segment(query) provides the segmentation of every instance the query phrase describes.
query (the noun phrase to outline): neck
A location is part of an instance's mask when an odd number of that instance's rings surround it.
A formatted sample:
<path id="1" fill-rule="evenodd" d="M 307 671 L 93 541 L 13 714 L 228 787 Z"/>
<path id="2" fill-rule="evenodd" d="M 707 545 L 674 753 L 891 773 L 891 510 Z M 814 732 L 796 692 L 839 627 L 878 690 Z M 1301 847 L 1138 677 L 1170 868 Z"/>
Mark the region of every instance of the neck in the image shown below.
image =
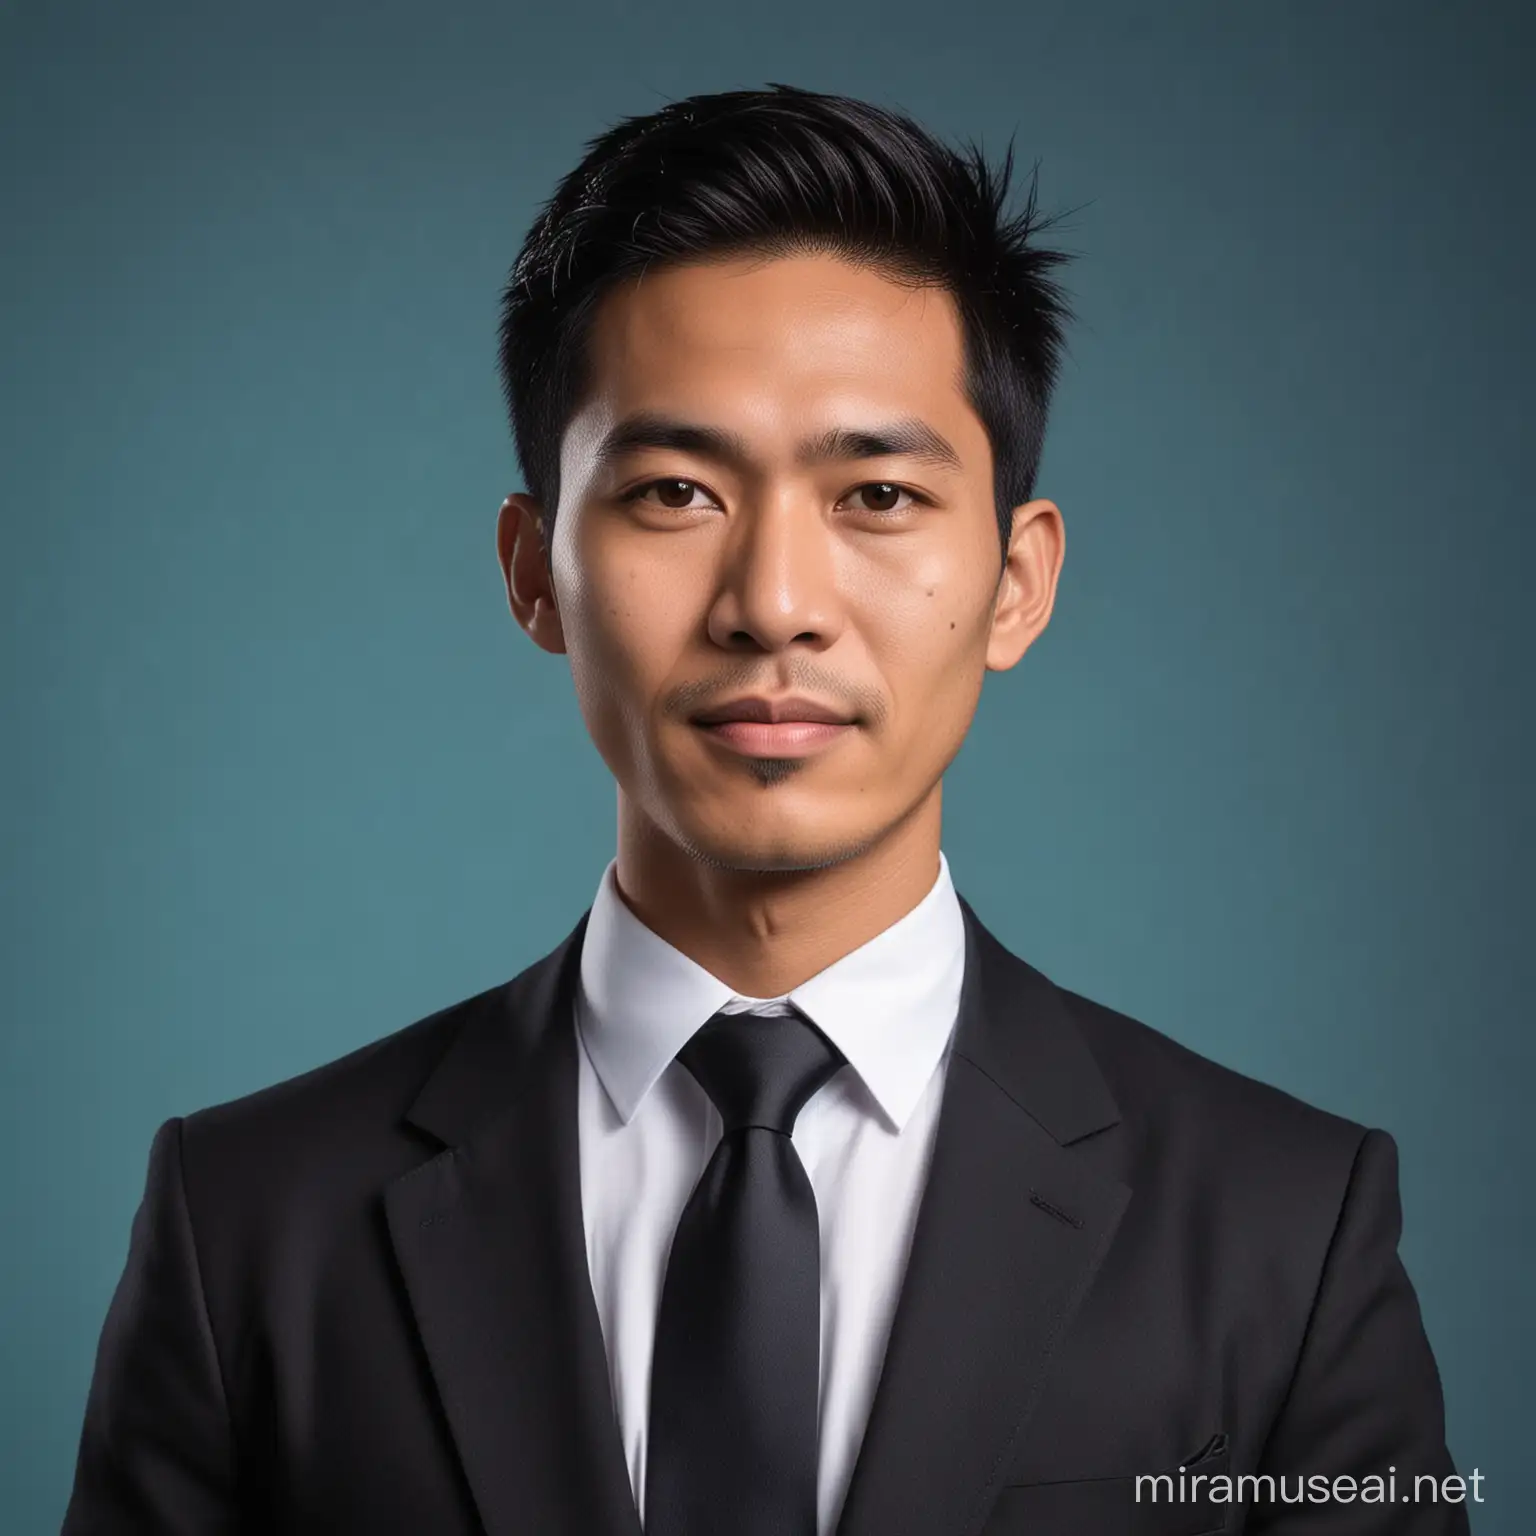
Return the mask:
<path id="1" fill-rule="evenodd" d="M 904 820 L 871 845 L 821 868 L 774 871 L 743 870 L 705 864 L 670 839 L 620 791 L 616 882 L 627 905 L 646 926 L 741 995 L 772 998 L 788 992 L 865 943 L 913 910 L 931 890 L 939 872 L 941 784 L 930 795 Z"/>

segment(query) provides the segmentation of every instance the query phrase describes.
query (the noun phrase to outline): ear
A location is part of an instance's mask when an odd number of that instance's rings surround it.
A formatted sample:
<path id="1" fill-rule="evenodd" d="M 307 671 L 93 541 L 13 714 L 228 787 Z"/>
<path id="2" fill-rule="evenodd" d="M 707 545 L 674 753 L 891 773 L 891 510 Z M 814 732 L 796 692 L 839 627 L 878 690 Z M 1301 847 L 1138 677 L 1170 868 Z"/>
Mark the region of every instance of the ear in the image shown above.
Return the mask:
<path id="1" fill-rule="evenodd" d="M 1015 666 L 1049 622 L 1064 556 L 1064 524 L 1058 507 L 1047 499 L 1037 499 L 1014 508 L 1007 556 L 999 583 L 986 658 L 987 670 L 1004 671 Z"/>
<path id="2" fill-rule="evenodd" d="M 558 655 L 566 649 L 544 537 L 544 523 L 541 505 L 527 494 L 513 493 L 502 502 L 497 521 L 497 551 L 511 611 L 518 623 L 541 648 Z"/>

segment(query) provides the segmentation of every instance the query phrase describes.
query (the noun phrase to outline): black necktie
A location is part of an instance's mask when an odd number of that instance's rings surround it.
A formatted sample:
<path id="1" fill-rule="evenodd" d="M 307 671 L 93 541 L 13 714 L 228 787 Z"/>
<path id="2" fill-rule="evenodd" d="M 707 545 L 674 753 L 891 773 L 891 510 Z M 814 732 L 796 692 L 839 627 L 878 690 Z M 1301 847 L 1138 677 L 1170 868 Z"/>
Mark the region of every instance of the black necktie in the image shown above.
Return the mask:
<path id="1" fill-rule="evenodd" d="M 814 1192 L 789 1136 L 802 1107 L 845 1059 L 804 1015 L 768 1016 L 718 1013 L 693 1036 L 678 1056 L 721 1112 L 723 1134 L 680 1217 L 672 1243 L 658 1309 L 651 1370 L 644 1528 L 647 1536 L 816 1536 L 820 1310 L 818 1221 Z"/>

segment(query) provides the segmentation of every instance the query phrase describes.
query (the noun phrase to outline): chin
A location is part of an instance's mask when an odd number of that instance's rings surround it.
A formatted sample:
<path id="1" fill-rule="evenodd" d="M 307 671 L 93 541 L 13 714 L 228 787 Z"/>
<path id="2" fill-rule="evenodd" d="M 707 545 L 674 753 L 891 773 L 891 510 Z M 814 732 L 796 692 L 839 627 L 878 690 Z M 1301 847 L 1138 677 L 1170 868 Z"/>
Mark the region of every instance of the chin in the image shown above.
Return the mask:
<path id="1" fill-rule="evenodd" d="M 711 868 L 757 873 L 808 871 L 826 868 L 859 856 L 877 839 L 877 834 L 818 834 L 806 828 L 746 829 L 739 827 L 679 829 L 678 842 L 691 857 Z"/>

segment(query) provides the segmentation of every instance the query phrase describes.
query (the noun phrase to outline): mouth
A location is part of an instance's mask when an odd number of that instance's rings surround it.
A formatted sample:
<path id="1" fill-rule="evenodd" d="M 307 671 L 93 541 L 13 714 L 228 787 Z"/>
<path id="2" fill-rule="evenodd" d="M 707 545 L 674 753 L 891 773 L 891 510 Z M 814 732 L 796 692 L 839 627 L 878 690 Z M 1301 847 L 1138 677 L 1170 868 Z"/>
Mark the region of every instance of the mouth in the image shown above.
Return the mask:
<path id="1" fill-rule="evenodd" d="M 856 717 L 828 703 L 800 695 L 777 698 L 755 696 L 738 698 L 697 713 L 692 722 L 704 735 L 723 748 L 739 754 L 760 757 L 799 757 L 823 750 L 856 728 Z"/>
<path id="2" fill-rule="evenodd" d="M 695 721 L 696 725 L 703 735 L 727 750 L 743 755 L 759 757 L 799 757 L 823 750 L 857 728 L 852 722 L 792 719 L 777 721 L 732 719 L 717 722 Z"/>

